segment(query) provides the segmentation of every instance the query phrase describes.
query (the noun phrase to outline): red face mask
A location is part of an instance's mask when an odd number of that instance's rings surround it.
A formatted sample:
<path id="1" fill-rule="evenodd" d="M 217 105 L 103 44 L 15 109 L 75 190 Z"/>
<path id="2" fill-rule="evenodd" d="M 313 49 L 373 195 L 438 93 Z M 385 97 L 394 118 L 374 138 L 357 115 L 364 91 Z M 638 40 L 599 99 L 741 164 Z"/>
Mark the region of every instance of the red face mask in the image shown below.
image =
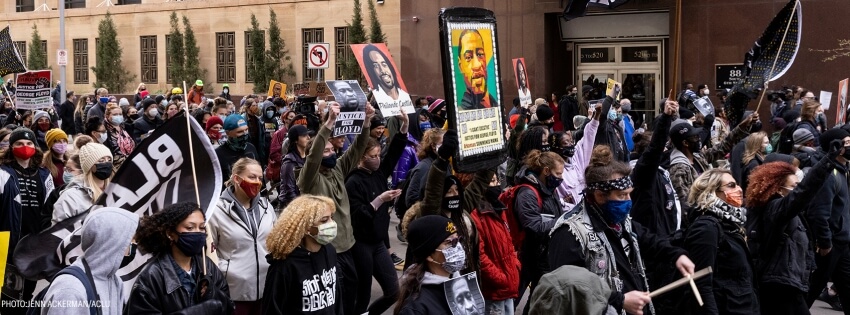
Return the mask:
<path id="1" fill-rule="evenodd" d="M 256 181 L 258 182 L 252 182 L 247 180 L 243 178 L 239 185 L 240 188 L 245 192 L 248 197 L 252 199 L 254 198 L 259 194 L 261 186 L 262 186 L 262 182 Z"/>
<path id="2" fill-rule="evenodd" d="M 40 122 L 38 125 L 38 126 L 41 131 L 45 131 L 49 130 L 51 126 L 49 122 Z"/>
<path id="3" fill-rule="evenodd" d="M 22 147 L 17 147 L 12 149 L 12 152 L 15 157 L 24 160 L 31 158 L 36 152 L 36 150 L 34 147 L 26 146 L 20 146 Z"/>
<path id="4" fill-rule="evenodd" d="M 219 140 L 221 137 L 221 133 L 219 132 L 217 132 L 211 129 L 208 133 L 208 135 L 211 139 L 215 140 Z"/>

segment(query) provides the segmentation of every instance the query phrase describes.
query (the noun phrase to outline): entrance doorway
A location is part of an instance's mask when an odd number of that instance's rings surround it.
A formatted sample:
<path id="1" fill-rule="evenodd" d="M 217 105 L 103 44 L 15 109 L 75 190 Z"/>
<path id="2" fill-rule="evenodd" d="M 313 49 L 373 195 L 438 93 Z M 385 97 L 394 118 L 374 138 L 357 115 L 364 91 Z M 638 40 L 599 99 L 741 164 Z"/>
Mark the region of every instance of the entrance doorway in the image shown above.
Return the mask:
<path id="1" fill-rule="evenodd" d="M 627 98 L 631 101 L 632 107 L 631 115 L 635 122 L 636 127 L 641 126 L 644 122 L 651 125 L 653 117 L 658 113 L 659 102 L 662 94 L 662 69 L 663 59 L 660 41 L 645 42 L 584 44 L 576 44 L 576 81 L 594 88 L 588 100 L 595 100 L 605 98 L 608 78 L 622 83 L 622 98 Z"/>

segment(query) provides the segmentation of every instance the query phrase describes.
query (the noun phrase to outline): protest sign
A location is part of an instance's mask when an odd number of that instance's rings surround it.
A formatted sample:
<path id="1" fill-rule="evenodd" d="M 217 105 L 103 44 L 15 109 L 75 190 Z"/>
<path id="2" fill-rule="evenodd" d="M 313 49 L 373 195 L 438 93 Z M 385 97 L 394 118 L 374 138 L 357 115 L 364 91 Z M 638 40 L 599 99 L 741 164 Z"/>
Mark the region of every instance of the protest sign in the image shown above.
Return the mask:
<path id="1" fill-rule="evenodd" d="M 285 93 L 287 86 L 285 83 L 279 82 L 274 80 L 270 80 L 268 92 L 268 96 L 275 98 L 281 97 L 281 98 L 285 97 Z"/>
<path id="2" fill-rule="evenodd" d="M 513 64 L 520 103 L 520 105 L 527 106 L 532 104 L 532 98 L 530 90 L 530 86 L 524 58 L 517 58 L 512 60 Z"/>
<path id="3" fill-rule="evenodd" d="M 364 73 L 368 84 L 377 103 L 383 117 L 397 116 L 402 108 L 406 113 L 412 113 L 415 111 L 410 96 L 402 79 L 401 74 L 386 46 L 384 43 L 374 43 L 372 44 L 357 44 L 351 45 L 353 53 L 361 68 L 362 73 Z"/>
<path id="4" fill-rule="evenodd" d="M 607 81 L 606 91 L 606 95 L 610 95 L 612 90 L 614 89 L 615 85 L 619 85 L 622 86 L 620 83 L 610 78 L 608 78 Z M 618 93 L 616 97 L 616 100 L 620 100 L 621 94 L 623 93 Z"/>
<path id="5" fill-rule="evenodd" d="M 847 116 L 846 118 L 847 105 L 848 83 L 850 83 L 850 79 L 846 79 L 839 81 L 838 96 L 838 103 L 836 119 L 836 125 L 842 125 L 846 122 Z"/>
<path id="6" fill-rule="evenodd" d="M 471 273 L 454 278 L 443 283 L 444 290 L 446 297 L 447 303 L 453 314 L 485 314 L 485 301 L 477 280 L 477 275 L 475 271 Z"/>
<path id="7" fill-rule="evenodd" d="M 825 111 L 830 109 L 831 104 L 832 92 L 824 91 L 820 91 L 820 94 L 818 99 L 820 102 L 822 107 Z"/>
<path id="8" fill-rule="evenodd" d="M 492 11 L 478 8 L 446 8 L 440 14 L 440 27 L 444 84 L 448 113 L 449 128 L 457 130 L 460 135 L 460 147 L 453 161 L 460 172 L 473 172 L 477 170 L 496 166 L 503 162 L 507 146 L 504 136 L 503 112 L 497 40 L 496 21 Z"/>
<path id="9" fill-rule="evenodd" d="M 333 81 L 327 81 L 327 86 L 334 95 L 336 102 L 340 104 L 340 113 L 336 121 L 334 128 L 333 135 L 336 136 L 347 134 L 361 134 L 363 122 L 365 120 L 366 96 L 356 80 L 335 80 Z"/>
<path id="10" fill-rule="evenodd" d="M 18 109 L 23 109 L 30 110 L 46 108 L 53 105 L 51 95 L 51 70 L 39 70 L 37 71 L 31 71 L 18 75 L 16 83 L 16 94 L 15 104 Z"/>
<path id="11" fill-rule="evenodd" d="M 302 95 L 306 95 L 317 96 L 318 98 L 322 98 L 327 96 L 331 94 L 328 90 L 327 83 L 323 82 L 300 82 L 302 83 L 297 83 L 292 86 L 292 91 L 295 96 Z"/>

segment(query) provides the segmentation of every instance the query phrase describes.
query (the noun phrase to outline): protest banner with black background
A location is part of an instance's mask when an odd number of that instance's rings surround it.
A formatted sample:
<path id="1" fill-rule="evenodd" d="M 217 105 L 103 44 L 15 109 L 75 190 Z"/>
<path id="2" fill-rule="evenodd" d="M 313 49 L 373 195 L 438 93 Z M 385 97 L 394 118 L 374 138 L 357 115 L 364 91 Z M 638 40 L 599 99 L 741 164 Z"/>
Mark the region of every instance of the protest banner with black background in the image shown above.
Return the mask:
<path id="1" fill-rule="evenodd" d="M 222 184 L 221 171 L 217 156 L 203 129 L 195 120 L 187 118 L 182 110 L 178 115 L 153 131 L 151 135 L 141 142 L 121 166 L 95 205 L 89 210 L 94 211 L 101 206 L 122 208 L 142 216 L 153 214 L 174 203 L 196 201 L 196 184 L 201 209 L 206 210 L 214 206 L 220 196 Z M 84 253 L 81 244 L 81 228 L 88 211 L 63 221 L 39 233 L 26 236 L 19 243 L 14 256 L 14 263 L 23 277 L 33 280 L 49 278 L 64 267 L 72 263 Z M 117 274 L 124 282 L 124 298 L 128 297 L 136 277 L 151 257 L 147 254 L 138 254 L 130 264 L 118 270 Z"/>
<path id="2" fill-rule="evenodd" d="M 359 85 L 358 80 L 334 80 L 332 81 L 327 81 L 327 86 L 333 94 L 336 102 L 340 104 L 340 112 L 334 125 L 333 136 L 352 134 L 361 134 L 362 126 L 366 116 L 365 111 L 367 101 L 366 96 Z"/>
<path id="3" fill-rule="evenodd" d="M 443 283 L 444 290 L 449 307 L 453 315 L 466 315 L 485 314 L 485 302 L 479 286 L 476 271 L 471 273 L 456 277 Z"/>
<path id="4" fill-rule="evenodd" d="M 374 43 L 372 44 L 355 44 L 351 45 L 352 51 L 364 74 L 378 107 L 376 110 L 380 110 L 382 117 L 390 117 L 399 115 L 402 108 L 406 113 L 414 113 L 415 111 L 412 101 L 398 69 L 388 49 L 384 43 Z"/>
<path id="5" fill-rule="evenodd" d="M 444 87 L 448 113 L 448 126 L 459 133 L 459 151 L 452 160 L 456 169 L 462 172 L 471 172 L 497 166 L 504 161 L 507 145 L 504 135 L 503 113 L 497 39 L 496 20 L 492 11 L 484 9 L 459 7 L 443 9 L 440 14 L 440 32 Z"/>
<path id="6" fill-rule="evenodd" d="M 51 70 L 36 70 L 17 75 L 15 106 L 19 109 L 23 109 L 30 110 L 47 108 L 53 105 L 51 95 Z"/>

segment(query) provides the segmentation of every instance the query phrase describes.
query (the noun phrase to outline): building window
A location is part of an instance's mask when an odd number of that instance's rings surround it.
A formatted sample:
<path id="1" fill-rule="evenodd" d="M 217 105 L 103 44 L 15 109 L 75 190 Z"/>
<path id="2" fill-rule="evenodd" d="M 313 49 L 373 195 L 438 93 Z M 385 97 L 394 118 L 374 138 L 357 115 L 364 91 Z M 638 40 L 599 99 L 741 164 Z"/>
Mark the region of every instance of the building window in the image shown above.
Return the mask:
<path id="1" fill-rule="evenodd" d="M 311 43 L 320 43 L 324 41 L 323 30 L 322 28 L 306 28 L 302 29 L 303 51 L 303 82 L 309 82 L 316 81 L 320 76 L 324 74 L 324 69 L 308 69 L 309 56 L 308 55 L 308 45 Z"/>
<path id="2" fill-rule="evenodd" d="M 253 46 L 251 42 L 250 31 L 245 31 L 245 47 L 246 61 L 245 65 L 246 83 L 253 83 L 253 81 L 250 74 L 252 70 L 254 64 L 254 60 L 252 50 Z M 263 29 L 260 32 L 263 39 L 263 47 L 265 47 L 265 34 Z"/>
<path id="3" fill-rule="evenodd" d="M 47 53 L 47 42 L 46 40 L 42 40 L 41 42 L 41 46 L 42 50 L 44 56 L 47 56 L 47 60 L 50 60 L 49 55 Z"/>
<path id="4" fill-rule="evenodd" d="M 346 79 L 352 79 L 350 78 L 343 78 L 342 68 L 344 63 L 349 62 L 347 61 L 352 60 L 353 56 L 351 49 L 349 49 L 349 27 L 335 27 L 335 45 L 336 59 L 335 66 L 336 78 L 337 80 Z"/>
<path id="5" fill-rule="evenodd" d="M 75 84 L 89 84 L 88 76 L 89 72 L 88 63 L 88 39 L 73 39 L 73 75 Z"/>
<path id="6" fill-rule="evenodd" d="M 23 41 L 15 41 L 14 44 L 16 46 L 17 50 L 25 64 L 27 61 L 27 42 Z"/>
<path id="7" fill-rule="evenodd" d="M 85 8 L 86 6 L 86 0 L 65 0 L 65 9 L 81 8 Z"/>
<path id="8" fill-rule="evenodd" d="M 235 74 L 235 32 L 216 32 L 216 52 L 217 74 L 217 82 L 226 83 L 236 83 Z"/>
<path id="9" fill-rule="evenodd" d="M 116 5 L 120 5 L 137 4 L 142 4 L 142 0 L 117 0 L 115 4 Z"/>
<path id="10" fill-rule="evenodd" d="M 33 0 L 16 0 L 16 12 L 30 12 L 35 10 L 35 1 Z"/>
<path id="11" fill-rule="evenodd" d="M 157 72 L 157 35 L 151 36 L 141 36 L 140 39 L 141 65 L 141 81 L 145 83 L 156 83 L 158 79 Z"/>

